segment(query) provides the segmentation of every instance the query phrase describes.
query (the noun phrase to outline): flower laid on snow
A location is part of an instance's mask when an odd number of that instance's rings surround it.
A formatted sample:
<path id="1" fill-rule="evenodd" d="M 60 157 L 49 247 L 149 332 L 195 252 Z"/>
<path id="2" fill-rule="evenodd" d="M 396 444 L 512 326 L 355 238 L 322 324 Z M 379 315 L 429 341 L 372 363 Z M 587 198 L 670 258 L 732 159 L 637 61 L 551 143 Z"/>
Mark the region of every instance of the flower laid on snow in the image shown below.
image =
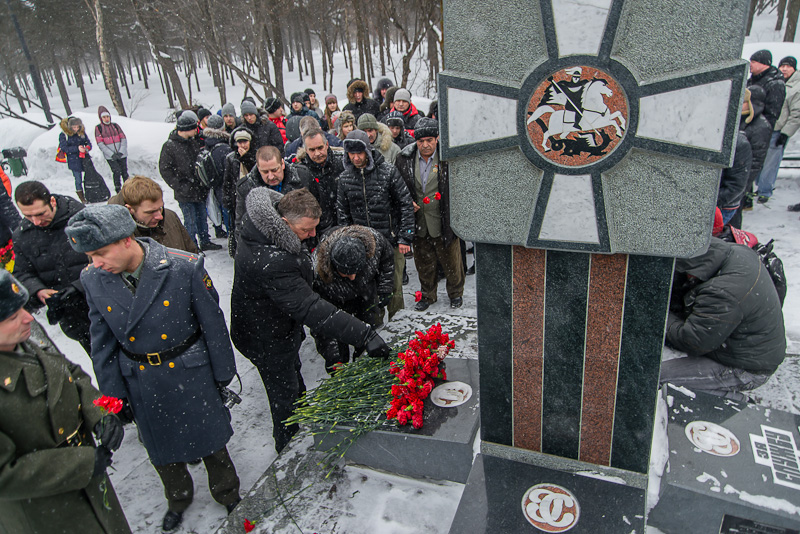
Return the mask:
<path id="1" fill-rule="evenodd" d="M 102 411 L 111 413 L 116 414 L 120 412 L 123 406 L 123 404 L 121 400 L 117 398 L 103 395 L 97 399 L 96 398 L 93 402 L 96 406 L 100 407 Z"/>
<path id="2" fill-rule="evenodd" d="M 247 533 L 251 532 L 255 527 L 255 523 L 254 523 L 247 519 L 245 519 L 244 522 L 244 531 Z"/>

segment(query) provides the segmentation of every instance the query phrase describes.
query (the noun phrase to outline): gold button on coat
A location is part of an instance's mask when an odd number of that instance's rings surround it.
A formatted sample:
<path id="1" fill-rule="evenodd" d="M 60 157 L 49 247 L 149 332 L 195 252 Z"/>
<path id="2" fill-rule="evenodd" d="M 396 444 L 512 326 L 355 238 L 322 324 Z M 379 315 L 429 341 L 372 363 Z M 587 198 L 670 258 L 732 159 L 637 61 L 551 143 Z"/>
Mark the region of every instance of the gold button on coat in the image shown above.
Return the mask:
<path id="1" fill-rule="evenodd" d="M 174 368 L 175 366 L 174 362 L 169 362 L 169 366 L 170 368 Z"/>
<path id="2" fill-rule="evenodd" d="M 168 336 L 166 335 L 168 334 L 162 334 L 161 337 L 163 340 L 166 340 Z"/>
<path id="3" fill-rule="evenodd" d="M 68 380 L 71 384 L 73 382 L 73 378 L 70 376 L 69 378 L 68 376 Z"/>
<path id="4" fill-rule="evenodd" d="M 134 342 L 135 341 L 135 337 L 133 336 L 132 335 L 129 339 L 130 342 Z"/>
<path id="5" fill-rule="evenodd" d="M 144 369 L 145 371 L 145 367 L 144 365 L 140 365 L 139 369 L 143 371 Z"/>
<path id="6" fill-rule="evenodd" d="M 163 305 L 166 307 L 168 307 L 170 304 L 168 300 L 164 300 L 166 301 L 163 301 Z"/>
<path id="7" fill-rule="evenodd" d="M 107 309 L 108 312 L 111 312 L 112 311 L 112 307 L 108 306 Z"/>
<path id="8" fill-rule="evenodd" d="M 63 428 L 59 428 L 58 430 L 58 434 L 61 435 L 65 434 L 64 433 L 64 429 Z"/>
<path id="9" fill-rule="evenodd" d="M 10 385 L 12 381 L 10 377 L 6 377 L 4 381 L 4 385 L 7 386 L 9 386 Z"/>

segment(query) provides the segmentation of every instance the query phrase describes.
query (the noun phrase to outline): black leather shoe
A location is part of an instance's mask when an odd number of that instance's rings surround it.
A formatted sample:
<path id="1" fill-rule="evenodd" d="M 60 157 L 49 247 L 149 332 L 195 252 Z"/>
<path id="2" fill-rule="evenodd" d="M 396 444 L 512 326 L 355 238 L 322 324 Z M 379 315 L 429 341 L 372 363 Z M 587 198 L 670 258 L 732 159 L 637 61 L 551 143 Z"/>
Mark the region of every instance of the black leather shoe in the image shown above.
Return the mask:
<path id="1" fill-rule="evenodd" d="M 222 249 L 222 246 L 217 244 L 210 241 L 205 243 L 201 243 L 200 247 L 199 247 L 201 251 L 220 250 Z"/>
<path id="2" fill-rule="evenodd" d="M 214 227 L 215 233 L 215 237 L 218 238 L 226 238 L 228 237 L 228 233 L 220 226 L 216 226 Z"/>
<path id="3" fill-rule="evenodd" d="M 183 513 L 179 512 L 167 511 L 163 519 L 162 526 L 162 532 L 169 532 L 174 530 L 180 525 L 182 521 L 182 517 Z"/>
<path id="4" fill-rule="evenodd" d="M 241 497 L 235 501 L 225 506 L 228 514 L 231 514 L 232 512 L 241 501 Z"/>
<path id="5" fill-rule="evenodd" d="M 450 307 L 455 309 L 456 308 L 460 308 L 463 304 L 463 298 L 461 297 L 457 297 L 450 300 Z"/>
<path id="6" fill-rule="evenodd" d="M 466 270 L 466 275 L 474 275 L 475 273 L 475 265 L 473 262 L 473 265 Z"/>
<path id="7" fill-rule="evenodd" d="M 787 209 L 792 212 L 800 212 L 800 203 L 792 205 L 790 205 Z"/>
<path id="8" fill-rule="evenodd" d="M 428 301 L 423 299 L 416 303 L 415 308 L 414 306 L 415 311 L 424 311 L 428 309 L 432 303 Z"/>

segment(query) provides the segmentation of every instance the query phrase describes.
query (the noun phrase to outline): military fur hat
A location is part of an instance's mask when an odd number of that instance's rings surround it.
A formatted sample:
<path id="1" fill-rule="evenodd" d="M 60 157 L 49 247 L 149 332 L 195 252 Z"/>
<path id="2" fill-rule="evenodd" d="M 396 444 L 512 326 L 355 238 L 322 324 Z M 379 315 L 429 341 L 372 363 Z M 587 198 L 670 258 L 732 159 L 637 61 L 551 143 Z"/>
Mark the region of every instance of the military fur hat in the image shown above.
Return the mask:
<path id="1" fill-rule="evenodd" d="M 422 117 L 417 123 L 414 130 L 414 138 L 417 140 L 428 137 L 435 137 L 439 136 L 439 125 L 437 120 L 426 117 Z"/>
<path id="2" fill-rule="evenodd" d="M 29 294 L 26 288 L 12 275 L 4 269 L 0 269 L 0 321 L 4 321 L 19 310 L 23 306 L 28 302 Z"/>
<path id="3" fill-rule="evenodd" d="M 132 235 L 136 228 L 136 224 L 132 218 L 128 209 L 121 205 L 111 204 L 88 206 L 71 217 L 65 230 L 69 243 L 75 251 L 83 253 L 94 251 Z"/>

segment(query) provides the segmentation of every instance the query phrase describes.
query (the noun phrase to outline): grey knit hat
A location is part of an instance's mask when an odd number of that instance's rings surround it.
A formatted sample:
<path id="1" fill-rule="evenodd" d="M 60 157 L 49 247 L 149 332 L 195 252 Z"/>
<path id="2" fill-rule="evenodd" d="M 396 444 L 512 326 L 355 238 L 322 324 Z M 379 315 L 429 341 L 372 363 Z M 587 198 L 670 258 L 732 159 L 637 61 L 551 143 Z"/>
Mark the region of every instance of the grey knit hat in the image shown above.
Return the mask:
<path id="1" fill-rule="evenodd" d="M 417 123 L 414 130 L 414 137 L 416 141 L 427 137 L 439 137 L 439 124 L 437 120 L 426 117 L 422 117 Z"/>
<path id="2" fill-rule="evenodd" d="M 220 129 L 224 128 L 224 121 L 221 115 L 213 114 L 208 117 L 207 123 L 207 127 L 213 129 Z"/>
<path id="3" fill-rule="evenodd" d="M 347 275 L 357 274 L 366 261 L 366 248 L 363 242 L 359 239 L 348 236 L 343 236 L 335 242 L 331 248 L 330 258 L 333 266 L 338 272 Z"/>
<path id="4" fill-rule="evenodd" d="M 236 116 L 236 112 L 235 107 L 232 103 L 226 103 L 221 109 L 222 115 L 223 117 L 227 115 Z"/>
<path id="5" fill-rule="evenodd" d="M 394 101 L 400 100 L 405 101 L 411 103 L 411 92 L 404 88 L 399 88 L 394 94 Z"/>
<path id="6" fill-rule="evenodd" d="M 247 100 L 243 100 L 240 107 L 242 115 L 243 116 L 247 114 L 251 114 L 258 115 L 258 111 L 256 105 L 251 102 Z"/>
<path id="7" fill-rule="evenodd" d="M 189 110 L 184 110 L 177 119 L 176 128 L 179 131 L 190 131 L 197 128 L 199 120 L 197 115 L 193 111 Z"/>
<path id="8" fill-rule="evenodd" d="M 65 231 L 71 246 L 77 252 L 84 253 L 97 250 L 132 235 L 136 228 L 136 224 L 132 218 L 128 209 L 121 205 L 109 204 L 88 206 L 71 217 Z"/>
<path id="9" fill-rule="evenodd" d="M 4 269 L 0 269 L 0 321 L 4 321 L 19 310 L 23 306 L 28 302 L 29 294 L 26 288 L 10 273 Z"/>
<path id="10" fill-rule="evenodd" d="M 358 118 L 357 125 L 358 129 L 362 130 L 371 129 L 378 130 L 379 126 L 378 122 L 375 117 L 375 116 L 369 113 L 364 113 Z"/>

